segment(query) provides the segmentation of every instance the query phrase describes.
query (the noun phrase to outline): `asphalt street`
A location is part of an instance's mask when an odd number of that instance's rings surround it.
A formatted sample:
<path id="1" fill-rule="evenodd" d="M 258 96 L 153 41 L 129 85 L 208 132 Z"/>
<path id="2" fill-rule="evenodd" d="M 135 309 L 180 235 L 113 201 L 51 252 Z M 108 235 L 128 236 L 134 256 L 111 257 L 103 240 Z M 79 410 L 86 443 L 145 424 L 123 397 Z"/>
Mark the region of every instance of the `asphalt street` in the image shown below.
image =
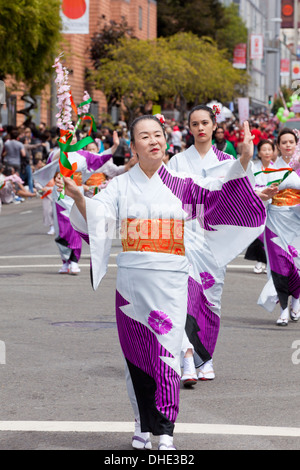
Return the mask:
<path id="1" fill-rule="evenodd" d="M 59 275 L 60 260 L 53 236 L 49 236 L 42 222 L 42 202 L 37 198 L 20 204 L 3 206 L 0 221 L 0 450 L 88 450 L 125 451 L 131 449 L 132 426 L 133 417 L 125 386 L 123 361 L 117 335 L 114 310 L 116 267 L 116 255 L 120 249 L 119 240 L 114 241 L 107 273 L 96 293 L 91 288 L 89 269 L 89 248 L 84 244 L 81 262 L 81 273 L 77 276 Z M 266 274 L 253 274 L 253 264 L 240 256 L 228 265 L 223 296 L 223 309 L 220 334 L 214 358 L 216 377 L 214 381 L 199 382 L 193 390 L 181 389 L 180 411 L 175 431 L 175 443 L 180 451 L 227 450 L 300 450 L 299 378 L 300 374 L 300 322 L 281 329 L 275 325 L 280 309 L 270 314 L 257 305 L 257 298 L 266 280 Z M 156 449 L 158 440 L 154 438 L 153 443 Z"/>

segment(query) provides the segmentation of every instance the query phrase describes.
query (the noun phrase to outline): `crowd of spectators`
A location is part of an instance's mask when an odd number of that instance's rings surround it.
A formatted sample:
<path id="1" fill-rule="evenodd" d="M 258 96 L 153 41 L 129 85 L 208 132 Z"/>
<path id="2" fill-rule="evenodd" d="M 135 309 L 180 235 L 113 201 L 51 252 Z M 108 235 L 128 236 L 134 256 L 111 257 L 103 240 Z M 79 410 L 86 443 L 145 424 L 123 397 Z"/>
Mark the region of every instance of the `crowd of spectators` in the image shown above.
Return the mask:
<path id="1" fill-rule="evenodd" d="M 239 120 L 233 117 L 217 124 L 217 128 L 213 136 L 213 145 L 224 152 L 233 155 L 236 159 L 241 153 L 242 145 L 244 138 L 243 126 L 239 122 Z M 193 137 L 189 130 L 187 121 L 179 123 L 171 119 L 166 119 L 166 127 L 168 147 L 168 154 L 167 158 L 172 158 L 176 153 L 181 152 L 193 144 Z M 255 116 L 251 116 L 249 121 L 252 135 L 254 135 L 254 154 L 253 159 L 257 159 L 257 146 L 260 141 L 265 139 L 269 139 L 275 143 L 278 133 L 278 122 L 264 113 Z"/>
<path id="2" fill-rule="evenodd" d="M 27 198 L 39 196 L 41 191 L 34 185 L 32 173 L 47 163 L 49 153 L 57 147 L 58 128 L 47 129 L 45 123 L 41 123 L 38 127 L 33 123 L 28 126 L 21 126 L 17 128 L 10 126 L 0 127 L 0 203 L 17 203 L 24 202 Z M 218 149 L 230 154 L 237 158 L 241 153 L 243 138 L 243 128 L 237 119 L 232 118 L 218 124 L 213 139 L 213 143 Z M 187 121 L 177 122 L 172 119 L 166 119 L 167 149 L 165 162 L 169 160 L 174 155 L 193 145 L 193 137 L 189 130 Z M 254 136 L 254 160 L 257 155 L 257 144 L 264 139 L 269 139 L 274 143 L 278 134 L 278 123 L 264 113 L 257 116 L 251 116 L 250 121 L 251 132 Z M 128 127 L 124 121 L 120 121 L 115 128 L 118 132 L 119 144 L 112 161 L 117 165 L 124 165 L 131 155 L 130 148 L 130 138 Z M 101 126 L 92 135 L 100 153 L 113 145 L 113 129 L 106 126 Z M 79 140 L 87 135 L 87 128 L 78 132 L 77 136 Z"/>

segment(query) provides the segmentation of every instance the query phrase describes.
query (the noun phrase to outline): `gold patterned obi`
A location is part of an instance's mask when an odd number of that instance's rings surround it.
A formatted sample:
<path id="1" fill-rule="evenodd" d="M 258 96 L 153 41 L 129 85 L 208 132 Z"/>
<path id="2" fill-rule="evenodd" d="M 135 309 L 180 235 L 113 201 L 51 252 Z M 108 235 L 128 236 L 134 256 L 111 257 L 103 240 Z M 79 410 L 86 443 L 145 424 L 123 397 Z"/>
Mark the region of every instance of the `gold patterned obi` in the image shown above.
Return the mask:
<path id="1" fill-rule="evenodd" d="M 179 219 L 135 219 L 129 218 L 127 219 L 123 219 L 121 225 L 121 237 L 123 249 L 124 252 L 131 251 L 146 251 L 172 254 L 184 256 L 185 254 L 184 239 L 184 221 Z"/>
<path id="2" fill-rule="evenodd" d="M 299 204 L 300 204 L 300 190 L 296 189 L 287 188 L 278 192 L 276 196 L 272 199 L 272 205 L 279 206 L 293 206 Z"/>
<path id="3" fill-rule="evenodd" d="M 105 180 L 106 182 L 106 177 L 104 173 L 93 173 L 90 177 L 86 182 L 85 184 L 89 186 L 100 186 Z"/>
<path id="4" fill-rule="evenodd" d="M 80 172 L 75 172 L 73 175 L 73 179 L 75 182 L 77 186 L 82 186 L 82 173 Z"/>

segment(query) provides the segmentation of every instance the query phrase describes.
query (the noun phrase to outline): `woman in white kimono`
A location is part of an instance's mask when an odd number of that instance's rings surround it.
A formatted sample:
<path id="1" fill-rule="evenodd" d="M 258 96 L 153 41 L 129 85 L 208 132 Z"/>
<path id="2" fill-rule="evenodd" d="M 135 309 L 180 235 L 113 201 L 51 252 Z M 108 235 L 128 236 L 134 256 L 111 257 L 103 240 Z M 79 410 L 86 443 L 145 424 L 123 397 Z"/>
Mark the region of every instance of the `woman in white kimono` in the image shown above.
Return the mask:
<path id="1" fill-rule="evenodd" d="M 221 312 L 221 299 L 226 271 L 226 264 L 216 265 L 214 254 L 208 245 L 207 240 L 203 240 L 199 247 L 195 242 L 193 234 L 191 238 L 187 239 L 186 244 L 187 255 L 191 263 L 191 270 L 189 282 L 188 312 L 186 332 L 188 337 L 184 336 L 183 350 L 184 356 L 182 381 L 186 387 L 193 385 L 198 381 L 195 367 L 199 369 L 198 380 L 211 380 L 215 378 L 212 359 L 219 333 Z M 183 152 L 172 157 L 168 165 L 170 169 L 195 175 L 199 175 L 204 178 L 213 177 L 221 180 L 236 160 L 234 156 L 224 153 L 212 145 L 212 137 L 217 126 L 216 121 L 216 115 L 210 107 L 203 105 L 199 105 L 192 109 L 189 115 L 188 122 L 189 128 L 194 137 L 194 144 Z M 253 175 L 250 166 L 246 173 L 254 185 Z M 194 320 L 196 310 L 198 310 L 198 321 L 196 326 Z M 225 238 L 223 242 L 223 247 L 229 254 Z M 244 245 L 239 247 L 241 252 L 248 245 Z M 234 251 L 228 262 L 235 257 Z M 196 336 L 195 327 L 199 330 Z M 228 230 L 228 236 L 233 237 Z"/>
<path id="2" fill-rule="evenodd" d="M 120 342 L 125 361 L 127 387 L 135 417 L 135 432 L 131 443 L 134 448 L 151 449 L 150 432 L 160 437 L 159 450 L 174 450 L 173 431 L 178 412 L 180 383 L 180 354 L 186 319 L 189 264 L 185 255 L 186 219 L 191 218 L 200 229 L 208 234 L 209 242 L 218 246 L 224 235 L 224 201 L 232 213 L 232 222 L 240 220 L 241 214 L 236 208 L 236 197 L 241 198 L 247 207 L 252 239 L 262 231 L 265 218 L 265 209 L 250 186 L 244 170 L 251 158 L 249 148 L 221 182 L 209 177 L 205 181 L 199 178 L 200 186 L 190 179 L 168 170 L 162 163 L 166 148 L 166 140 L 163 126 L 157 118 L 148 115 L 136 119 L 131 128 L 132 150 L 138 157 L 139 162 L 128 172 L 113 179 L 109 185 L 92 199 L 84 197 L 71 179 L 65 177 L 65 192 L 76 201 L 69 217 L 73 226 L 89 240 L 91 256 L 93 289 L 96 289 L 106 271 L 112 240 L 117 225 L 121 228 L 123 251 L 117 258 L 118 269 L 116 299 L 116 317 Z M 233 196 L 228 204 L 228 190 Z M 220 222 L 220 230 L 212 227 Z M 251 142 L 250 130 L 247 139 Z"/>
<path id="3" fill-rule="evenodd" d="M 289 316 L 292 321 L 298 321 L 300 317 L 300 306 L 299 302 L 300 288 L 300 178 L 296 171 L 289 171 L 289 165 L 296 148 L 298 139 L 295 133 L 290 129 L 285 128 L 279 134 L 277 144 L 280 154 L 274 166 L 277 171 L 272 174 L 272 180 L 279 183 L 279 192 L 272 200 L 268 207 L 265 234 L 265 247 L 267 251 L 268 269 L 268 281 L 261 294 L 258 303 L 271 313 L 279 301 L 281 312 L 277 322 L 277 326 L 288 326 Z M 290 298 L 290 307 L 288 304 Z"/>

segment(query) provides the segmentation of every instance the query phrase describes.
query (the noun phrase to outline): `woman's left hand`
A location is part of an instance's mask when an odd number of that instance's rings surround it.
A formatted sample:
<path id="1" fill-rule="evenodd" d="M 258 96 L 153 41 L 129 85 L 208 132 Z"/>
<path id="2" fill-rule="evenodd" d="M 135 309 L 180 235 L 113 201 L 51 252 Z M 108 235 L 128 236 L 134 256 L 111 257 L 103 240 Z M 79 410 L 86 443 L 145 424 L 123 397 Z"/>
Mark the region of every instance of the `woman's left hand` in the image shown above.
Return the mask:
<path id="1" fill-rule="evenodd" d="M 267 187 L 259 193 L 260 198 L 264 201 L 268 201 L 267 200 L 272 198 L 279 192 L 278 185 L 275 183 L 273 183 L 273 184 L 268 187 Z"/>

